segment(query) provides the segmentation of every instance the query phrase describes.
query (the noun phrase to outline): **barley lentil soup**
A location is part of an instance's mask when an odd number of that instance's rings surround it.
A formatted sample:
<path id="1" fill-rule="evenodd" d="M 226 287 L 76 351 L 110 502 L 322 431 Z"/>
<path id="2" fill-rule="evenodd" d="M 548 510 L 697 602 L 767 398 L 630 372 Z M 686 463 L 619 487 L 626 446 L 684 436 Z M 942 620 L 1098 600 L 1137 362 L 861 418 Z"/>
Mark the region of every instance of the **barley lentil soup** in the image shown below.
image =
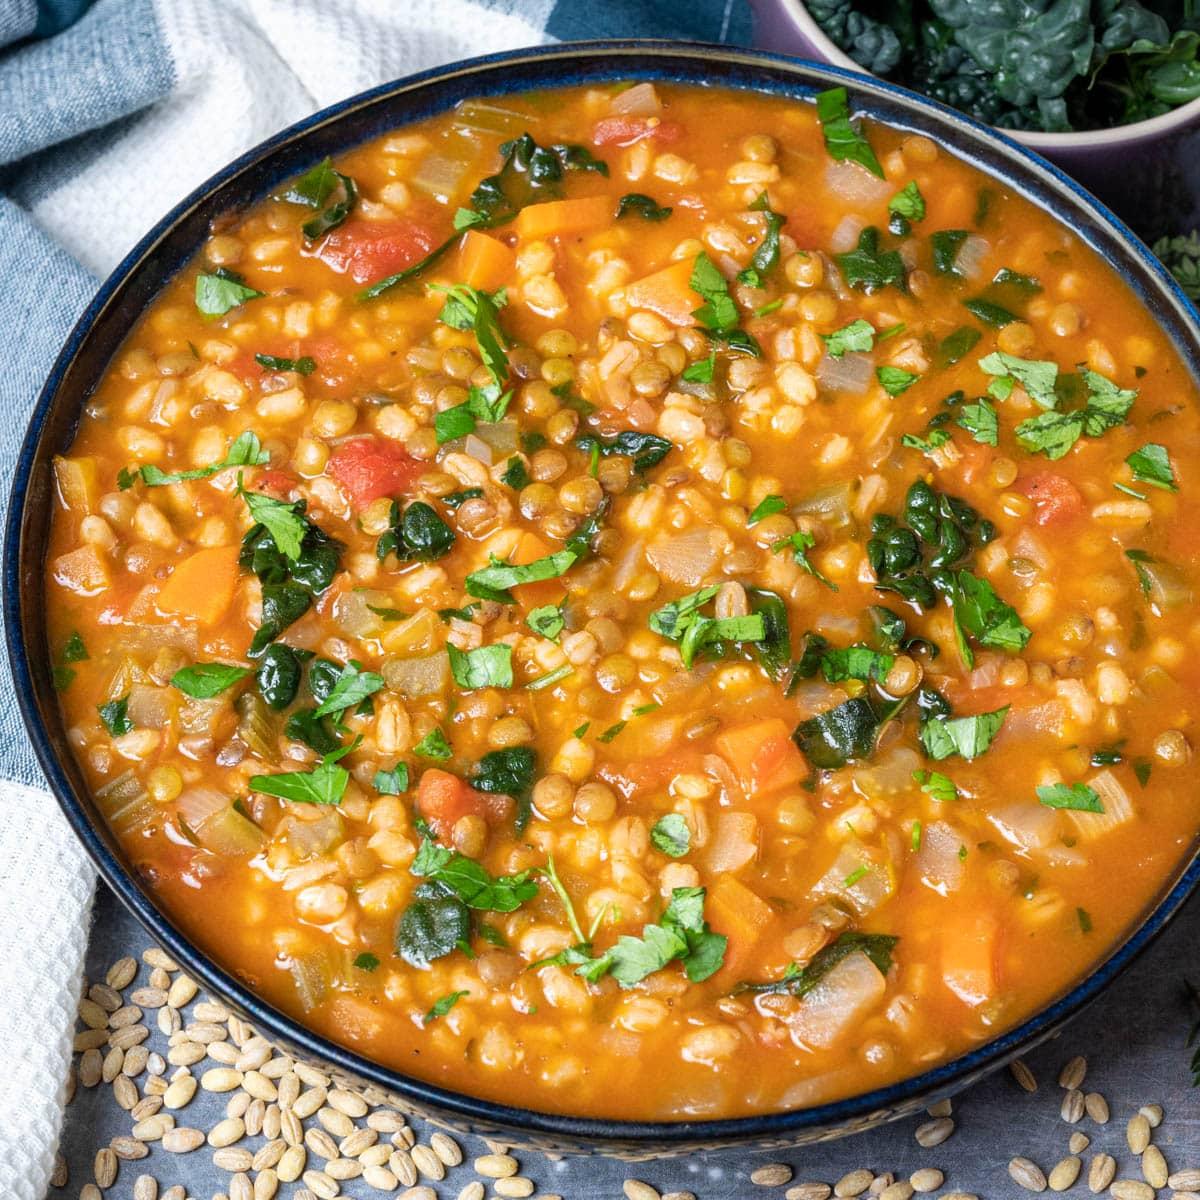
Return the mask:
<path id="1" fill-rule="evenodd" d="M 729 1116 L 805 1105 L 897 1080 L 990 1038 L 1066 988 L 1134 921 L 1179 862 L 1197 831 L 1192 729 L 1197 703 L 1197 423 L 1192 380 L 1164 336 L 1105 265 L 1047 215 L 921 138 L 856 120 L 839 89 L 811 103 L 641 84 L 471 103 L 325 163 L 212 233 L 200 257 L 148 310 L 91 400 L 70 453 L 60 458 L 48 580 L 53 663 L 76 754 L 137 870 L 186 930 L 261 995 L 328 1036 L 412 1075 L 521 1106 L 615 1117 Z"/>

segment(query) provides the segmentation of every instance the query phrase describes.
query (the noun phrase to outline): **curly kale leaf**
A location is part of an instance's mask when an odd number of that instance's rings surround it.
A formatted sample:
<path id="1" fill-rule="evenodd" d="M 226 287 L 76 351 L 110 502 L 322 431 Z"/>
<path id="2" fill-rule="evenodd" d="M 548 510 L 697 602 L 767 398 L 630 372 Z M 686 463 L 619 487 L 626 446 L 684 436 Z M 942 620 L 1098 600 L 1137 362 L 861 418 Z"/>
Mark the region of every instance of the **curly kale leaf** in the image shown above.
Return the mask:
<path id="1" fill-rule="evenodd" d="M 1036 100 L 1060 98 L 1074 79 L 1087 73 L 1092 65 L 1095 36 L 1089 0 L 929 0 L 935 14 L 953 28 L 957 43 L 994 76 L 994 85 L 1001 98 L 1016 106 L 1025 106 Z"/>
<path id="2" fill-rule="evenodd" d="M 899 36 L 889 25 L 855 9 L 852 0 L 815 0 L 807 6 L 810 13 L 828 36 L 863 68 L 877 75 L 885 76 L 894 71 L 901 61 L 903 50 Z"/>
<path id="3" fill-rule="evenodd" d="M 1155 242 L 1152 249 L 1172 273 L 1190 299 L 1200 302 L 1200 233 L 1194 230 L 1186 236 L 1164 237 Z"/>

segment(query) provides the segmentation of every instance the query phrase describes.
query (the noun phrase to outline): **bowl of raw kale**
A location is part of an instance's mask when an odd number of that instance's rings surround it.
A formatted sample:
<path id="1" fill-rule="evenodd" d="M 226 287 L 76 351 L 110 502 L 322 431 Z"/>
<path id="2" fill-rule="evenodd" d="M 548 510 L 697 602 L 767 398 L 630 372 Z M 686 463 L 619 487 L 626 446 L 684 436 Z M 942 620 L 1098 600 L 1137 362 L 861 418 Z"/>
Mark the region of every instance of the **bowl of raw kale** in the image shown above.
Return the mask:
<path id="1" fill-rule="evenodd" d="M 751 0 L 756 10 L 756 40 L 760 46 L 872 74 L 926 95 L 997 128 L 1055 162 L 1104 200 L 1148 239 L 1200 225 L 1200 2 L 1196 0 L 813 0 Z"/>

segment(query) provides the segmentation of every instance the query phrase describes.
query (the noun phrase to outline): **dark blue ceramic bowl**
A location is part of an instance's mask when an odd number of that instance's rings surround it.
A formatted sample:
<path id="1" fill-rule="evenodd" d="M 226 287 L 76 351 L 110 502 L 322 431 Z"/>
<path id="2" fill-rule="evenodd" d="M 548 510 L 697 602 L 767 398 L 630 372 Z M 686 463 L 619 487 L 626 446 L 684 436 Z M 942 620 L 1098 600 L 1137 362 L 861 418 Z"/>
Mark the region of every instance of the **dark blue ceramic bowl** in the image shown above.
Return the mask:
<path id="1" fill-rule="evenodd" d="M 1116 269 L 1162 325 L 1187 363 L 1200 363 L 1199 317 L 1156 260 L 1111 214 L 1050 165 L 969 119 L 890 85 L 833 68 L 753 52 L 654 42 L 608 42 L 556 46 L 477 59 L 384 86 L 319 113 L 246 153 L 167 215 L 125 259 L 100 291 L 69 338 L 38 402 L 16 470 L 5 545 L 4 612 L 17 695 L 33 745 L 63 811 L 109 885 L 155 938 L 185 969 L 271 1038 L 400 1107 L 466 1129 L 545 1149 L 613 1152 L 633 1157 L 742 1142 L 782 1146 L 838 1136 L 910 1113 L 976 1080 L 1052 1033 L 1111 982 L 1168 922 L 1200 879 L 1196 847 L 1144 917 L 1091 973 L 1044 1010 L 980 1048 L 912 1079 L 862 1095 L 798 1111 L 736 1119 L 648 1123 L 578 1118 L 505 1107 L 406 1077 L 321 1038 L 268 1005 L 186 938 L 138 880 L 100 818 L 67 744 L 50 676 L 43 577 L 52 500 L 50 457 L 69 448 L 81 409 L 136 318 L 199 249 L 214 218 L 254 203 L 326 155 L 336 155 L 405 123 L 443 111 L 465 97 L 627 79 L 649 79 L 801 97 L 838 84 L 849 88 L 855 108 L 891 125 L 922 133 L 1058 217 Z"/>

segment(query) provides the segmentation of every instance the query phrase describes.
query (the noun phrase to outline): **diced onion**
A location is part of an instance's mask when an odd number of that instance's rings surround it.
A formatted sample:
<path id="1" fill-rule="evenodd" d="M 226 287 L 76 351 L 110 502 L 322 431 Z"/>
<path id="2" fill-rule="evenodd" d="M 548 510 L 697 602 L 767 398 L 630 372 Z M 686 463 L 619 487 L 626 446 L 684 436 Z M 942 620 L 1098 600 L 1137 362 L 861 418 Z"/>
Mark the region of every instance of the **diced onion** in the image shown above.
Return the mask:
<path id="1" fill-rule="evenodd" d="M 297 859 L 304 860 L 324 854 L 342 841 L 345 835 L 344 821 L 339 811 L 327 806 L 321 806 L 321 811 L 313 816 L 306 812 L 305 817 L 290 813 L 282 818 L 274 833 L 274 841 L 285 842 Z M 287 890 L 293 890 L 311 881 L 310 874 L 303 872 L 283 880 L 283 887 Z"/>
<path id="2" fill-rule="evenodd" d="M 1042 850 L 1053 844 L 1059 836 L 1059 823 L 1056 811 L 1040 804 L 1031 802 L 1021 802 L 1008 805 L 990 812 L 988 818 L 1004 839 L 1025 853 L 1035 850 Z"/>
<path id="3" fill-rule="evenodd" d="M 917 861 L 923 882 L 942 896 L 957 890 L 962 885 L 963 864 L 960 852 L 967 840 L 961 833 L 944 821 L 933 821 L 923 828 Z"/>
<path id="4" fill-rule="evenodd" d="M 640 539 L 633 539 L 626 546 L 614 565 L 612 584 L 613 589 L 618 592 L 623 592 L 625 588 L 631 581 L 635 573 L 641 566 L 645 549 L 645 543 Z"/>
<path id="5" fill-rule="evenodd" d="M 661 538 L 650 544 L 646 555 L 657 572 L 671 582 L 696 587 L 714 566 L 717 554 L 712 533 L 708 528 L 699 527 L 680 534 Z"/>
<path id="6" fill-rule="evenodd" d="M 906 747 L 897 746 L 880 754 L 876 760 L 856 771 L 854 778 L 856 788 L 870 799 L 874 799 L 906 791 L 911 788 L 913 771 L 919 768 L 921 760 L 916 751 Z"/>
<path id="7" fill-rule="evenodd" d="M 189 827 L 195 830 L 216 813 L 230 805 L 230 798 L 222 792 L 214 788 L 202 785 L 198 785 L 184 791 L 179 797 L 177 803 L 179 815 L 186 821 Z"/>
<path id="8" fill-rule="evenodd" d="M 708 870 L 715 873 L 736 871 L 752 861 L 757 853 L 757 838 L 758 822 L 753 814 L 728 810 L 723 810 L 717 813 L 712 838 L 706 850 L 705 859 Z"/>
<path id="9" fill-rule="evenodd" d="M 468 161 L 434 154 L 425 156 L 410 181 L 413 186 L 444 203 L 448 201 L 456 192 L 460 183 L 468 168 Z"/>
<path id="10" fill-rule="evenodd" d="M 447 652 L 441 652 L 420 658 L 394 659 L 383 662 L 381 672 L 389 688 L 408 698 L 417 698 L 441 692 L 447 686 L 449 674 L 449 664 Z"/>
<path id="11" fill-rule="evenodd" d="M 838 198 L 853 205 L 868 206 L 888 198 L 894 190 L 893 184 L 879 178 L 870 171 L 856 163 L 847 160 L 828 162 L 825 171 L 825 181 L 829 192 Z"/>
<path id="12" fill-rule="evenodd" d="M 842 846 L 837 857 L 826 873 L 813 885 L 812 894 L 816 897 L 833 899 L 840 903 L 848 903 L 859 916 L 865 916 L 885 902 L 893 892 L 891 873 L 872 858 L 866 847 L 858 843 L 849 843 Z M 846 879 L 854 881 L 847 885 Z"/>
<path id="13" fill-rule="evenodd" d="M 830 247 L 836 253 L 845 253 L 855 248 L 865 223 L 861 218 L 851 214 L 846 214 L 834 229 L 830 237 Z"/>
<path id="14" fill-rule="evenodd" d="M 172 689 L 147 685 L 138 683 L 132 686 L 129 692 L 127 714 L 134 725 L 140 728 L 162 729 L 170 725 L 176 711 L 176 692 Z"/>
<path id="15" fill-rule="evenodd" d="M 133 772 L 129 771 L 117 777 L 96 792 L 95 799 L 97 806 L 114 832 L 123 836 L 139 831 L 149 826 L 155 820 L 155 811 L 141 782 Z"/>
<path id="16" fill-rule="evenodd" d="M 391 597 L 385 592 L 368 589 L 355 589 L 338 594 L 333 605 L 333 617 L 340 630 L 352 638 L 373 637 L 383 629 L 384 621 L 372 608 L 385 608 L 394 607 Z"/>
<path id="17" fill-rule="evenodd" d="M 620 92 L 612 99 L 610 109 L 612 113 L 627 116 L 637 116 L 642 117 L 660 115 L 662 110 L 661 103 L 653 83 L 643 82 Z"/>
<path id="18" fill-rule="evenodd" d="M 818 382 L 825 390 L 860 395 L 865 393 L 872 379 L 873 365 L 869 356 L 859 353 L 847 353 L 836 359 L 825 353 L 818 363 L 815 373 Z"/>
<path id="19" fill-rule="evenodd" d="M 517 423 L 513 420 L 508 419 L 493 423 L 482 423 L 477 426 L 475 434 L 489 446 L 494 456 L 504 456 L 512 453 L 517 449 L 518 441 Z"/>
<path id="20" fill-rule="evenodd" d="M 1090 813 L 1070 810 L 1066 813 L 1084 838 L 1091 839 L 1107 833 L 1121 825 L 1133 820 L 1135 815 L 1131 798 L 1126 790 L 1110 770 L 1104 769 L 1087 782 L 1099 796 L 1104 809 L 1104 813 Z"/>
<path id="21" fill-rule="evenodd" d="M 840 525 L 847 523 L 851 515 L 851 503 L 854 484 L 848 481 L 842 481 L 824 486 L 797 501 L 793 506 L 793 510 L 799 514 L 820 516 L 828 523 Z"/>
<path id="22" fill-rule="evenodd" d="M 503 134 L 511 136 L 520 134 L 528 123 L 528 117 L 520 113 L 480 99 L 471 99 L 460 102 L 455 111 L 454 127 L 464 130 Z"/>
<path id="23" fill-rule="evenodd" d="M 880 1002 L 886 990 L 886 979 L 866 954 L 856 950 L 840 962 L 804 997 L 795 1014 L 788 1022 L 792 1039 L 798 1046 L 825 1049 L 832 1046 L 850 1032 L 859 1028 L 868 1012 Z"/>
<path id="24" fill-rule="evenodd" d="M 472 433 L 465 438 L 463 449 L 465 454 L 489 466 L 494 462 L 492 447 L 484 440 Z"/>
<path id="25" fill-rule="evenodd" d="M 955 271 L 969 280 L 975 281 L 980 277 L 983 263 L 991 249 L 990 242 L 979 236 L 970 233 L 962 242 L 955 257 L 954 264 Z"/>

